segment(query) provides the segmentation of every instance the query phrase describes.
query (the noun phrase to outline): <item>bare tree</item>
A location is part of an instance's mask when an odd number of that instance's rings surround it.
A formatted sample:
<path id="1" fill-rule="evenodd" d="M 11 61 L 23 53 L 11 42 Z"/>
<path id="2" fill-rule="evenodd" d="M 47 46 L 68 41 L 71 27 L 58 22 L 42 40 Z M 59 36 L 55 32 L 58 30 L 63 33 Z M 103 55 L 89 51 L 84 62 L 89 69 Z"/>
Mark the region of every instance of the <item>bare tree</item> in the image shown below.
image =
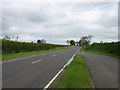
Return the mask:
<path id="1" fill-rule="evenodd" d="M 7 35 L 2 39 L 6 40 L 10 40 L 11 39 L 10 36 Z"/>
<path id="2" fill-rule="evenodd" d="M 70 42 L 70 41 L 68 40 L 66 41 L 69 46 Z"/>
<path id="3" fill-rule="evenodd" d="M 89 45 L 91 42 L 91 38 L 94 36 L 91 35 L 86 36 L 82 37 L 80 41 L 78 41 L 82 43 L 81 44 L 82 46 Z"/>
<path id="4" fill-rule="evenodd" d="M 15 41 L 16 41 L 21 37 L 18 36 L 17 35 Z"/>
<path id="5" fill-rule="evenodd" d="M 13 42 L 15 37 L 13 35 L 12 40 Z"/>

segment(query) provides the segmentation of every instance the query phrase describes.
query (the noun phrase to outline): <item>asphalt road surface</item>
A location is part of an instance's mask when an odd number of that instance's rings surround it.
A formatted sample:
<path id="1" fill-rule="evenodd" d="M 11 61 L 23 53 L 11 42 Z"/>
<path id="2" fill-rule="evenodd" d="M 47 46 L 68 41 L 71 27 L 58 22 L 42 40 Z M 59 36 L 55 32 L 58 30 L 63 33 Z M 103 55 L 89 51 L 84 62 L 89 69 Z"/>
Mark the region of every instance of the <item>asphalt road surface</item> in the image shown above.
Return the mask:
<path id="1" fill-rule="evenodd" d="M 101 55 L 92 53 L 82 52 L 78 52 L 81 54 L 85 57 L 87 65 L 88 65 L 88 67 L 90 70 L 93 80 L 94 84 L 96 88 L 118 88 L 118 59 L 110 57 L 110 56 Z"/>
<path id="2" fill-rule="evenodd" d="M 41 54 L 28 57 L 23 58 L 10 61 L 3 63 L 2 64 L 2 84 L 3 82 L 2 87 L 5 88 L 44 88 L 48 83 L 59 71 L 69 60 L 79 49 L 79 47 L 74 47 L 76 48 L 61 50 L 57 51 L 48 53 Z"/>

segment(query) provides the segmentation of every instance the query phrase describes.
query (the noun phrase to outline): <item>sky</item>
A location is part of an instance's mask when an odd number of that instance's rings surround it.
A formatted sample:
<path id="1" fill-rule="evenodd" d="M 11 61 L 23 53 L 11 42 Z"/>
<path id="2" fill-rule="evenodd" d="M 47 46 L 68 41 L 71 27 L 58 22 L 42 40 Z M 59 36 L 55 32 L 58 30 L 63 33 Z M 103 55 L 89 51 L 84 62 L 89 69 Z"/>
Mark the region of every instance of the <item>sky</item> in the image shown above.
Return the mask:
<path id="1" fill-rule="evenodd" d="M 4 2 L 2 5 L 2 36 L 9 35 L 7 36 L 14 37 L 18 36 L 20 37 L 18 41 L 25 42 L 31 42 L 31 41 L 35 42 L 39 39 L 46 39 L 47 43 L 62 44 L 67 44 L 65 40 L 72 40 L 79 41 L 81 37 L 89 35 L 93 35 L 92 42 L 101 42 L 99 41 L 107 42 L 118 41 L 118 3 L 116 2 L 39 2 L 41 3 L 35 2 Z"/>

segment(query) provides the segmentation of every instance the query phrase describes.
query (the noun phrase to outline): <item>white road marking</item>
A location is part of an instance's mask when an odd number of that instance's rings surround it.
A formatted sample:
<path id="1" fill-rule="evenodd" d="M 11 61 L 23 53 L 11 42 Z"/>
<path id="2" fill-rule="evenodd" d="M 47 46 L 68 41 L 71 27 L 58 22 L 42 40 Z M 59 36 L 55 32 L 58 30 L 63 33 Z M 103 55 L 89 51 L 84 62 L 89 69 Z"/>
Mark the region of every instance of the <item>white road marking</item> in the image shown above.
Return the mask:
<path id="1" fill-rule="evenodd" d="M 0 64 L 2 64 L 2 61 L 0 61 Z"/>
<path id="2" fill-rule="evenodd" d="M 43 60 L 38 60 L 31 63 L 34 64 Z"/>
<path id="3" fill-rule="evenodd" d="M 83 51 L 82 53 L 84 53 Z"/>
<path id="4" fill-rule="evenodd" d="M 52 55 L 53 57 L 57 55 Z"/>
<path id="5" fill-rule="evenodd" d="M 23 58 L 20 58 L 16 59 L 5 61 L 1 62 L 3 63 L 15 61 L 22 59 Z"/>
<path id="6" fill-rule="evenodd" d="M 71 57 L 73 58 L 70 58 L 70 59 L 62 68 L 52 79 L 53 80 L 50 80 L 48 84 L 43 88 L 43 90 L 47 90 L 47 89 L 58 76 L 64 69 L 65 67 L 69 65 L 72 61 L 74 57 L 77 53 L 79 50 Z"/>
<path id="7" fill-rule="evenodd" d="M 15 59 L 6 61 L 1 62 L 4 63 L 15 61 L 19 60 L 24 59 L 30 58 L 35 56 L 37 55 L 31 55 L 33 56 L 28 56 Z"/>

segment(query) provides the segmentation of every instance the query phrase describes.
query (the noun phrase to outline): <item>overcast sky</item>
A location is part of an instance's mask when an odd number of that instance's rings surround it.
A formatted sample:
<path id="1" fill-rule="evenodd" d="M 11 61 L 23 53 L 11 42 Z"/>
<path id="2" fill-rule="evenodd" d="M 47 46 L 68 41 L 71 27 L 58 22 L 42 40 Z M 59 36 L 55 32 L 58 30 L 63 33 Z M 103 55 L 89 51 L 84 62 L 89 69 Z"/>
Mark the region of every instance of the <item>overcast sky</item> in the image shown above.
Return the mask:
<path id="1" fill-rule="evenodd" d="M 116 41 L 118 40 L 118 3 L 100 2 L 94 3 L 96 2 L 84 2 L 86 3 L 78 2 L 61 2 L 57 3 L 53 2 L 49 3 L 46 2 L 42 3 L 29 3 L 25 2 L 27 3 L 3 3 L 2 6 L 2 32 L 3 36 L 7 35 L 13 37 L 11 36 L 15 36 L 19 35 L 20 37 L 19 41 L 31 42 L 32 41 L 36 42 L 39 39 L 46 39 L 48 43 L 65 44 L 66 44 L 66 40 L 70 40 L 72 39 L 76 41 L 77 41 L 83 36 L 89 35 L 93 35 L 92 43 L 93 42 L 100 42 L 101 40 L 105 42 Z"/>

